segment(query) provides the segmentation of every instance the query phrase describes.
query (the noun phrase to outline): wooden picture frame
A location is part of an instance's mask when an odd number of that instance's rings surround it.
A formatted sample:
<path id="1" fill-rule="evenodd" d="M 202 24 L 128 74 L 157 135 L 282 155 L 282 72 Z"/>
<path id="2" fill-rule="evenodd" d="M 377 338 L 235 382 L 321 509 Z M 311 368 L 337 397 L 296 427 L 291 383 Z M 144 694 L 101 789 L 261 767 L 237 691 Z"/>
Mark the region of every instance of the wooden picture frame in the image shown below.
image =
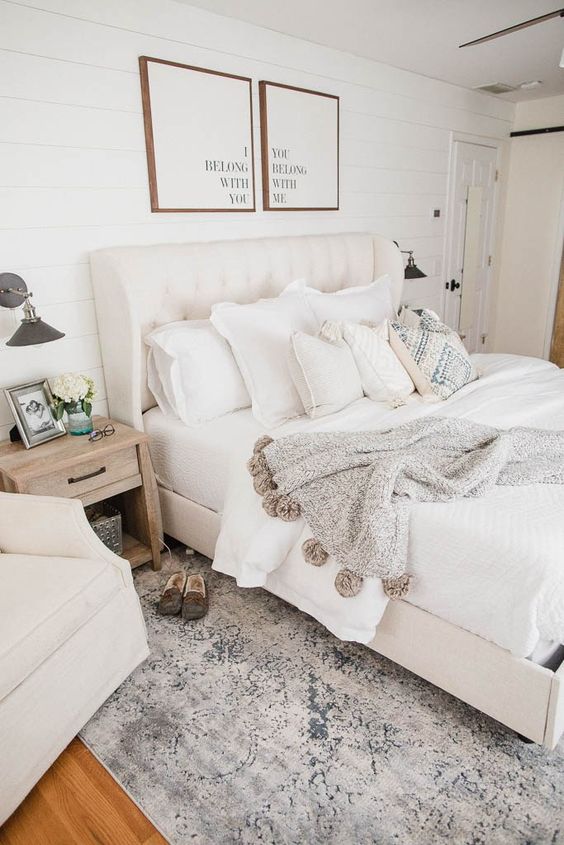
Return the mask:
<path id="1" fill-rule="evenodd" d="M 52 412 L 53 396 L 47 379 L 42 379 L 37 381 L 5 389 L 4 392 L 18 430 L 25 448 L 29 449 L 66 434 L 66 429 L 62 421 L 56 419 Z"/>
<path id="2" fill-rule="evenodd" d="M 339 96 L 269 81 L 259 81 L 263 207 L 267 211 L 339 211 Z"/>
<path id="3" fill-rule="evenodd" d="M 151 212 L 162 213 L 191 212 L 256 212 L 251 78 L 146 56 L 140 56 L 139 62 L 151 207 Z"/>

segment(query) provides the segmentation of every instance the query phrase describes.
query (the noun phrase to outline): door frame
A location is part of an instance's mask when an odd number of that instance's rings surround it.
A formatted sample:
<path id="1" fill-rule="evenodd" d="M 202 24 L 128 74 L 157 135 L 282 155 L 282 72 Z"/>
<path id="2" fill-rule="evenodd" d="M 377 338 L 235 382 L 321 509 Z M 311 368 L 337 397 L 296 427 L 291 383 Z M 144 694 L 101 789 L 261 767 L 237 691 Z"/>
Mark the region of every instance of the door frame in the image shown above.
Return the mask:
<path id="1" fill-rule="evenodd" d="M 484 310 L 486 323 L 482 330 L 488 335 L 487 341 L 489 341 L 489 325 L 491 314 L 491 302 L 494 273 L 496 261 L 494 248 L 498 231 L 498 218 L 500 197 L 501 173 L 501 165 L 507 146 L 507 142 L 499 138 L 478 135 L 451 130 L 449 138 L 449 162 L 447 186 L 447 223 L 445 231 L 443 258 L 442 307 L 445 322 L 449 324 L 452 316 L 452 298 L 447 297 L 446 285 L 449 279 L 449 274 L 453 249 L 454 227 L 455 163 L 455 142 L 464 142 L 496 149 L 496 170 L 499 175 L 494 184 L 494 188 L 492 208 L 492 225 L 489 233 L 488 254 L 492 255 L 492 265 L 489 269 Z M 489 346 L 486 341 L 484 351 Z"/>
<path id="2" fill-rule="evenodd" d="M 564 187 L 563 189 L 560 206 L 560 210 L 558 230 L 552 264 L 547 316 L 545 327 L 545 335 L 543 349 L 543 356 L 547 361 L 550 356 L 551 344 L 555 318 L 556 314 L 556 306 L 558 297 L 560 280 L 560 270 L 561 264 L 564 259 Z"/>

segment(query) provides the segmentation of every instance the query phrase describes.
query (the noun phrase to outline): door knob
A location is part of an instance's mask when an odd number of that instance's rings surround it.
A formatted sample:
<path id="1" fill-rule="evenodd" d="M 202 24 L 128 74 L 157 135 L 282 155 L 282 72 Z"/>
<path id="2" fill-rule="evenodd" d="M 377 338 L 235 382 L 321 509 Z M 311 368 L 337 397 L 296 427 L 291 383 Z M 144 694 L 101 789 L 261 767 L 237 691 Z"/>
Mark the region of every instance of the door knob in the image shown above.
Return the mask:
<path id="1" fill-rule="evenodd" d="M 454 292 L 454 290 L 459 289 L 461 284 L 454 279 L 451 279 L 450 283 L 447 283 L 447 289 L 450 289 L 451 292 Z"/>

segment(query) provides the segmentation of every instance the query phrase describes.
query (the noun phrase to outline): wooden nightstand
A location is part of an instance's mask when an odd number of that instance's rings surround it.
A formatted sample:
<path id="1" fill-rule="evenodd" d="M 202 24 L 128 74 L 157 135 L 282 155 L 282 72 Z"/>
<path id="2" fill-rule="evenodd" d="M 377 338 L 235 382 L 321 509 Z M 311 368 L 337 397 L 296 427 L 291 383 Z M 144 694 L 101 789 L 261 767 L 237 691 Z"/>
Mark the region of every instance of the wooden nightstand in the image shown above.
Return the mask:
<path id="1" fill-rule="evenodd" d="M 0 491 L 77 498 L 86 506 L 111 497 L 119 497 L 117 503 L 123 518 L 123 555 L 133 567 L 152 561 L 153 569 L 161 568 L 160 554 L 162 533 L 156 484 L 149 455 L 147 435 L 125 425 L 96 416 L 93 427 L 102 428 L 111 422 L 115 429 L 115 434 L 92 443 L 87 436 L 67 435 L 28 450 L 20 443 L 0 443 Z"/>

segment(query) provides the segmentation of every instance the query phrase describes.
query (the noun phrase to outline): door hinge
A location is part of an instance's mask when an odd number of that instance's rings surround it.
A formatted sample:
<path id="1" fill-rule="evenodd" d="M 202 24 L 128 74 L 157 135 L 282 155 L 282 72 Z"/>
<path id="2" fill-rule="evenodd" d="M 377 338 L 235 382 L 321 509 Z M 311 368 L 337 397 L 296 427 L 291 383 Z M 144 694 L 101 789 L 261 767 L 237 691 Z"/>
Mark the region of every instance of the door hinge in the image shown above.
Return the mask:
<path id="1" fill-rule="evenodd" d="M 497 182 L 499 179 L 499 170 L 496 169 L 495 174 L 495 180 L 493 181 Z"/>
<path id="2" fill-rule="evenodd" d="M 488 263 L 487 261 L 488 267 L 490 267 L 492 266 L 492 257 L 490 254 L 488 257 Z"/>
<path id="3" fill-rule="evenodd" d="M 488 335 L 486 334 L 488 333 L 482 333 L 481 336 L 481 342 L 484 346 Z"/>

